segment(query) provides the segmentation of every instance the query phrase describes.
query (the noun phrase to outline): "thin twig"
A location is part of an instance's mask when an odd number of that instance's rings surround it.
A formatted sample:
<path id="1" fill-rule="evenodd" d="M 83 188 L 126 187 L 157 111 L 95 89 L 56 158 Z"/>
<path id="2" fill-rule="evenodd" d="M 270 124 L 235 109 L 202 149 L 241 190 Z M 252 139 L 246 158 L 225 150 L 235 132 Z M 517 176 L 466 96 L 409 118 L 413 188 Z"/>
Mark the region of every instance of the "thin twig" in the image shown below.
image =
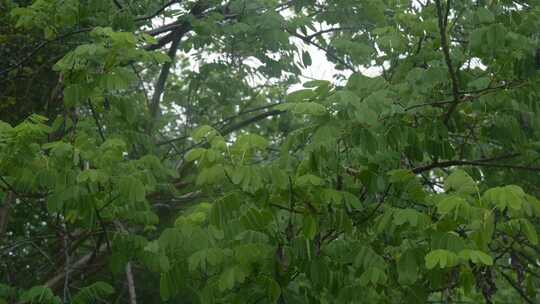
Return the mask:
<path id="1" fill-rule="evenodd" d="M 64 276 L 63 300 L 63 303 L 70 303 L 68 302 L 69 290 L 69 283 L 71 268 L 70 270 L 71 258 L 69 252 L 69 244 L 68 240 L 69 234 L 67 227 L 67 224 L 64 224 L 63 242 L 64 250 L 64 256 L 65 260 L 64 271 L 65 275 Z"/>
<path id="2" fill-rule="evenodd" d="M 526 302 L 530 304 L 534 304 L 535 302 L 530 299 L 520 287 L 517 283 L 512 280 L 507 274 L 500 270 L 497 271 L 503 276 L 503 277 L 518 293 L 523 299 Z"/>
<path id="3" fill-rule="evenodd" d="M 29 60 L 41 49 L 51 43 L 68 37 L 76 34 L 88 32 L 92 30 L 92 28 L 85 28 L 83 29 L 82 29 L 67 33 L 59 36 L 53 39 L 45 41 L 40 44 L 28 55 L 18 62 L 11 66 L 1 71 L 0 70 L 0 75 L 6 74 L 7 73 L 19 67 L 20 67 Z"/>
<path id="4" fill-rule="evenodd" d="M 100 124 L 99 118 L 89 98 L 87 101 L 87 102 L 94 120 L 100 137 L 102 141 L 103 142 L 107 141 L 106 140 L 104 133 L 102 129 L 101 122 Z"/>

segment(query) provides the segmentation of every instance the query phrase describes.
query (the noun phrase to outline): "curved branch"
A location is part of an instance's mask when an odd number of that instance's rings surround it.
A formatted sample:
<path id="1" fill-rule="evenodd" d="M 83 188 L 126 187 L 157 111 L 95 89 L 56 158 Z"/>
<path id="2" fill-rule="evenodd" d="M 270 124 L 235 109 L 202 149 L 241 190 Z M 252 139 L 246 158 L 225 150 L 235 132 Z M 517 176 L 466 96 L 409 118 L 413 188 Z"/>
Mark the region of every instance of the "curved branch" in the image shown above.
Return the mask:
<path id="1" fill-rule="evenodd" d="M 176 3 L 180 3 L 182 1 L 180 0 L 173 0 L 166 3 L 162 6 L 156 11 L 153 14 L 146 16 L 136 18 L 135 21 L 142 21 L 154 18 L 155 17 L 161 13 L 167 8 L 172 5 Z"/>
<path id="2" fill-rule="evenodd" d="M 501 160 L 505 159 L 514 158 L 520 155 L 516 153 L 487 159 L 482 159 L 470 161 L 464 160 L 453 160 L 441 162 L 432 163 L 432 164 L 412 169 L 412 172 L 416 174 L 432 170 L 438 168 L 445 168 L 455 166 L 471 166 L 488 167 L 510 169 L 529 171 L 536 172 L 540 172 L 540 167 L 533 167 L 518 165 L 509 165 L 505 164 L 491 163 L 491 161 Z"/>
<path id="3" fill-rule="evenodd" d="M 226 135 L 231 133 L 242 128 L 251 124 L 269 117 L 282 114 L 285 111 L 277 110 L 271 110 L 273 111 L 268 111 L 257 115 L 249 119 L 245 120 L 233 125 L 226 127 L 220 132 L 222 135 Z"/>
<path id="4" fill-rule="evenodd" d="M 225 118 L 217 122 L 212 124 L 211 126 L 215 128 L 216 127 L 231 121 L 241 116 L 254 112 L 265 109 L 268 109 L 276 106 L 280 104 L 281 103 L 273 103 L 275 104 L 271 104 L 254 108 L 243 111 L 231 116 Z M 180 136 L 182 137 L 178 137 L 162 141 L 162 142 L 157 143 L 158 146 L 169 144 L 189 138 L 189 136 Z"/>

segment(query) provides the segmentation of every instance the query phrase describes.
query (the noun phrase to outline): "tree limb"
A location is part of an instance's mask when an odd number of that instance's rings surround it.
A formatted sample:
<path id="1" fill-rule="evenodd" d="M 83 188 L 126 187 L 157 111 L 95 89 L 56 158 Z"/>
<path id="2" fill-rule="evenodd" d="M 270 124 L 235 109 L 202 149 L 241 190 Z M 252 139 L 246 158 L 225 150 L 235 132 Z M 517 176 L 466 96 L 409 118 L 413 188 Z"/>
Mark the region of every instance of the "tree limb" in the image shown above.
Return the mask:
<path id="1" fill-rule="evenodd" d="M 95 122 L 98 133 L 102 141 L 103 142 L 107 141 L 106 140 L 99 118 L 90 100 L 91 99 L 87 99 L 87 103 L 90 109 L 92 115 Z"/>
<path id="2" fill-rule="evenodd" d="M 518 284 L 511 279 L 507 274 L 500 270 L 497 271 L 503 276 L 503 277 L 522 298 L 524 301 L 530 304 L 534 304 L 536 302 L 533 302 L 530 298 L 529 299 L 525 293 Z"/>
<path id="3" fill-rule="evenodd" d="M 458 78 L 451 59 L 450 54 L 447 35 L 446 30 L 451 3 L 451 0 L 448 0 L 446 6 L 446 11 L 443 15 L 443 9 L 440 0 L 434 0 L 437 8 L 438 24 L 441 43 L 441 47 L 443 54 L 444 59 L 447 66 L 451 81 L 452 85 L 453 102 L 450 106 L 445 116 L 444 121 L 446 125 L 452 113 L 458 105 L 460 99 Z"/>
<path id="4" fill-rule="evenodd" d="M 95 253 L 91 252 L 83 256 L 70 265 L 68 273 L 71 274 L 76 271 L 81 273 L 88 265 L 86 264 L 90 261 L 94 254 Z M 45 282 L 44 286 L 53 289 L 57 288 L 59 284 L 61 284 L 65 278 L 66 272 L 62 271 Z M 97 254 L 104 252 L 107 248 L 105 244 L 102 244 L 97 250 Z"/>
<path id="5" fill-rule="evenodd" d="M 129 303 L 132 304 L 137 304 L 135 284 L 133 275 L 132 270 L 131 262 L 126 263 L 126 278 L 128 287 L 129 295 Z"/>
<path id="6" fill-rule="evenodd" d="M 152 14 L 150 15 L 136 18 L 135 21 L 142 21 L 154 18 L 155 17 L 161 13 L 167 8 L 172 5 L 176 3 L 180 3 L 182 1 L 180 0 L 171 0 L 173 1 L 169 1 L 162 6 Z"/>
<path id="7" fill-rule="evenodd" d="M 170 69 L 174 60 L 180 41 L 183 36 L 189 29 L 187 27 L 174 31 L 174 38 L 167 54 L 170 59 L 171 60 L 163 64 L 162 68 L 157 81 L 156 85 L 154 89 L 154 93 L 150 103 L 150 113 L 151 117 L 156 118 L 160 113 L 159 107 L 162 94 L 164 90 L 166 81 L 170 72 Z"/>
<path id="8" fill-rule="evenodd" d="M 214 128 L 220 125 L 222 125 L 237 118 L 246 114 L 254 112 L 265 109 L 272 108 L 282 103 L 274 103 L 272 104 L 266 105 L 246 110 L 225 118 L 211 125 Z M 165 140 L 156 144 L 159 146 L 162 145 L 170 144 L 174 142 L 184 140 L 190 137 L 188 136 L 180 136 L 182 137 L 178 137 L 170 139 Z"/>
<path id="9" fill-rule="evenodd" d="M 60 35 L 53 39 L 45 41 L 36 46 L 30 53 L 30 54 L 25 57 L 21 60 L 15 64 L 12 65 L 1 71 L 0 70 L 0 75 L 6 74 L 7 73 L 19 67 L 20 67 L 33 57 L 39 50 L 46 46 L 50 43 L 63 39 L 76 34 L 88 32 L 92 30 L 94 28 L 86 28 L 82 29 L 71 32 L 61 35 Z"/>
<path id="10" fill-rule="evenodd" d="M 269 117 L 282 114 L 285 111 L 277 110 L 271 110 L 273 111 L 269 111 L 262 113 L 233 125 L 226 127 L 222 130 L 219 132 L 223 135 L 226 135 L 231 133 L 237 130 L 249 125 L 253 123 Z"/>
<path id="11" fill-rule="evenodd" d="M 464 160 L 453 160 L 441 162 L 436 162 L 425 166 L 419 167 L 412 169 L 412 172 L 416 174 L 424 172 L 429 171 L 436 168 L 445 168 L 453 166 L 471 166 L 488 167 L 510 169 L 529 171 L 536 172 L 540 172 L 540 167 L 533 167 L 518 165 L 512 165 L 492 163 L 490 161 L 500 160 L 505 159 L 513 158 L 519 156 L 519 154 L 512 154 L 508 155 L 486 159 L 482 159 L 470 161 Z"/>

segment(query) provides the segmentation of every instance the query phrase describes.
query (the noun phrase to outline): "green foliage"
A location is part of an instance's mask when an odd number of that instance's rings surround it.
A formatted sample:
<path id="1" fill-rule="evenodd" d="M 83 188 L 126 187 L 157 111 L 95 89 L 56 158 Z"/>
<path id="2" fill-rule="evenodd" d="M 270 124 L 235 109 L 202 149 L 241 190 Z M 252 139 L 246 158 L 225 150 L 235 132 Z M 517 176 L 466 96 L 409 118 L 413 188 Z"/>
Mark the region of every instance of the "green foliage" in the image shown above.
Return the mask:
<path id="1" fill-rule="evenodd" d="M 507 303 L 540 301 L 538 256 L 540 127 L 539 82 L 535 66 L 540 24 L 540 5 L 533 1 L 279 1 L 79 1 L 3 1 L 0 16 L 0 54 L 6 58 L 0 67 L 0 265 L 0 303 L 125 303 L 241 303 Z M 318 71 L 322 56 L 335 68 L 335 81 L 316 79 L 301 83 L 309 71 Z M 22 108 L 12 117 L 4 113 Z"/>
<path id="2" fill-rule="evenodd" d="M 114 293 L 113 287 L 106 283 L 102 282 L 96 282 L 89 286 L 82 288 L 78 293 L 74 295 L 73 300 L 73 304 L 81 304 L 90 303 L 102 300 L 104 300 L 103 297 L 110 295 Z"/>

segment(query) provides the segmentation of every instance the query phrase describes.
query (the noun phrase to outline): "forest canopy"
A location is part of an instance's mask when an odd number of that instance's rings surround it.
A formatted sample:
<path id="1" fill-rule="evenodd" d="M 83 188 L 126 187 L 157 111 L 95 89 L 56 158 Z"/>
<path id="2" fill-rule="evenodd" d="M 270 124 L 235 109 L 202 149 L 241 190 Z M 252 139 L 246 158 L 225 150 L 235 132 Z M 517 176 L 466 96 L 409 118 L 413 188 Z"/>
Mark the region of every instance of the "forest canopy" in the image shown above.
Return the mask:
<path id="1" fill-rule="evenodd" d="M 0 1 L 0 303 L 130 303 L 540 303 L 540 246 L 537 232 L 540 227 L 540 0 L 11 0 Z"/>

